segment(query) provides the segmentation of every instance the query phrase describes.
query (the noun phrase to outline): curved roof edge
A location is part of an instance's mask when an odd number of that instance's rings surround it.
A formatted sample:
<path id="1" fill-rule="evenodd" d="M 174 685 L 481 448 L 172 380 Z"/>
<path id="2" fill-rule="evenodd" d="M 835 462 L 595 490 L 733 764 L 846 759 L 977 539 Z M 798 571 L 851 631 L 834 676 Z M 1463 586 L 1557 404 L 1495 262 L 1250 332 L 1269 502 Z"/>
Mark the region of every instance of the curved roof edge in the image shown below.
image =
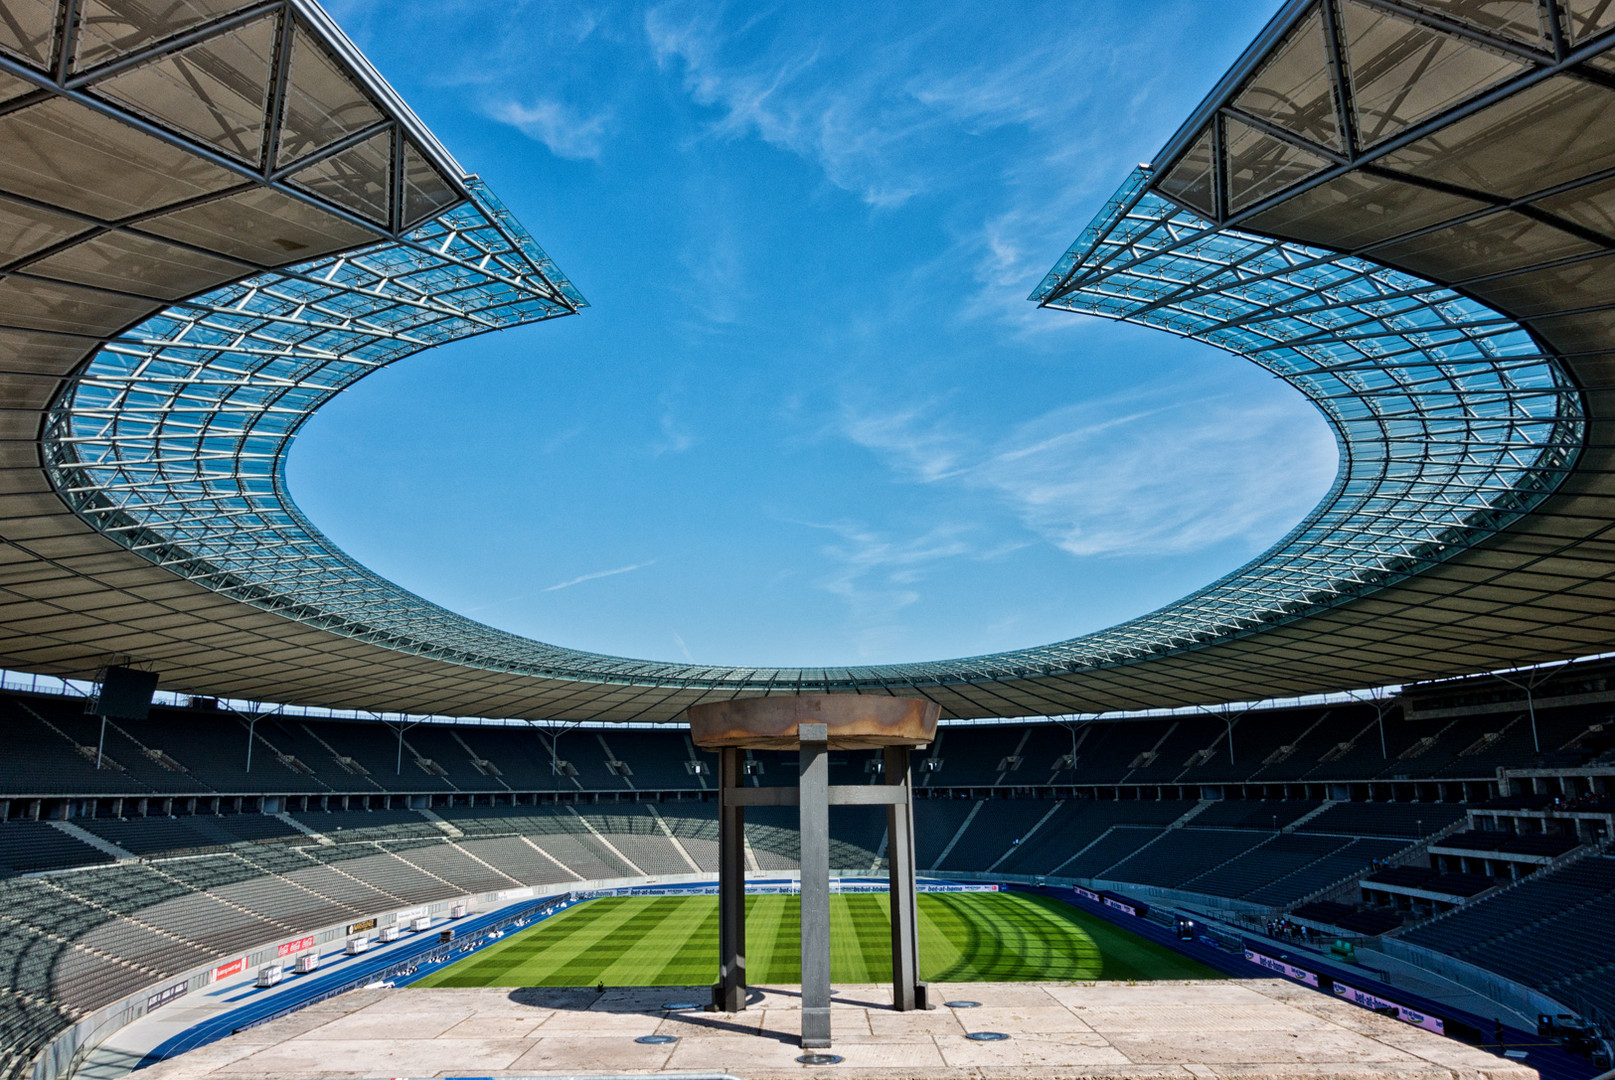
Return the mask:
<path id="1" fill-rule="evenodd" d="M 822 669 L 718 668 L 601 657 L 505 635 L 435 607 L 355 566 L 295 511 L 280 473 L 288 439 L 317 404 L 373 367 L 453 337 L 576 310 L 582 300 L 466 177 L 447 182 L 396 111 L 334 134 L 296 111 L 312 63 L 346 70 L 360 110 L 384 106 L 291 0 L 158 37 L 149 49 L 73 74 L 77 44 L 41 38 L 38 69 L 1 55 L 0 144 L 10 150 L 8 121 L 93 114 L 116 119 L 124 171 L 155 166 L 150 137 L 194 159 L 153 171 L 175 187 L 155 209 L 99 216 L 16 191 L 20 180 L 0 167 L 0 196 L 82 221 L 85 229 L 3 268 L 38 289 L 74 287 L 169 302 L 112 304 L 103 319 L 58 314 L 48 304 L 7 317 L 31 347 L 96 338 L 94 360 L 62 368 L 40 410 L 39 451 L 75 527 L 51 513 L 44 541 L 27 535 L 39 496 L 0 502 L 5 538 L 49 570 L 55 616 L 13 622 L 8 666 L 60 671 L 93 655 L 140 655 L 195 691 L 408 711 L 667 720 L 703 697 L 811 691 L 923 693 L 954 716 L 1014 715 L 1236 700 L 1454 673 L 1589 652 L 1607 641 L 1615 600 L 1592 586 L 1613 560 L 1591 538 L 1613 522 L 1607 454 L 1584 435 L 1606 413 L 1602 367 L 1576 354 L 1605 347 L 1615 299 L 1583 304 L 1608 273 L 1566 277 L 1567 265 L 1597 271 L 1614 242 L 1595 220 L 1597 182 L 1615 170 L 1615 81 L 1597 66 L 1612 36 L 1600 25 L 1474 27 L 1396 0 L 1297 3 L 1177 159 L 1131 179 L 1037 295 L 1043 303 L 1133 319 L 1230 348 L 1285 376 L 1326 413 L 1343 447 L 1342 472 L 1323 505 L 1264 557 L 1173 606 L 1106 631 L 1040 648 L 932 663 Z M 196 49 L 264 59 L 269 107 L 256 141 L 209 128 L 173 96 L 141 96 Z M 265 242 L 243 214 L 198 232 L 197 211 L 226 200 L 238 210 L 264 190 L 356 227 L 289 269 L 280 258 L 243 277 L 233 248 Z M 1521 118 L 1558 139 L 1550 186 L 1507 193 Z M 111 239 L 164 252 L 90 275 L 80 254 Z M 112 550 L 191 590 L 142 586 L 137 603 L 95 605 L 94 587 L 123 594 L 138 576 Z M 112 174 L 60 177 L 56 202 L 118 198 Z M 1392 62 L 1411 42 L 1457 58 L 1439 72 Z M 1385 128 L 1408 162 L 1372 150 Z"/>

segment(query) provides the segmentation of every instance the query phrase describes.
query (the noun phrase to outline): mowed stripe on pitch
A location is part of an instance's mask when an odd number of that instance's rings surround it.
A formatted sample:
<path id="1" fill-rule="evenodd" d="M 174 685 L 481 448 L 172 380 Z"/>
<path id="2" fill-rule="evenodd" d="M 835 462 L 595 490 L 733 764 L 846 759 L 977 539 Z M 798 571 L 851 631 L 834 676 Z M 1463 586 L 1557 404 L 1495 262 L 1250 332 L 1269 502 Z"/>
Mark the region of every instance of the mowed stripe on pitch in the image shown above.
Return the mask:
<path id="1" fill-rule="evenodd" d="M 716 978 L 718 936 L 716 896 L 604 897 L 577 906 L 422 979 L 418 986 L 682 986 L 708 984 Z M 932 981 L 1075 981 L 1099 979 L 1201 979 L 1222 977 L 1199 963 L 1062 902 L 1033 893 L 925 893 L 918 898 L 921 976 Z M 832 896 L 832 979 L 848 984 L 890 980 L 889 898 L 884 894 L 840 894 Z M 757 985 L 799 983 L 800 906 L 797 896 L 761 895 L 747 897 L 747 981 Z"/>

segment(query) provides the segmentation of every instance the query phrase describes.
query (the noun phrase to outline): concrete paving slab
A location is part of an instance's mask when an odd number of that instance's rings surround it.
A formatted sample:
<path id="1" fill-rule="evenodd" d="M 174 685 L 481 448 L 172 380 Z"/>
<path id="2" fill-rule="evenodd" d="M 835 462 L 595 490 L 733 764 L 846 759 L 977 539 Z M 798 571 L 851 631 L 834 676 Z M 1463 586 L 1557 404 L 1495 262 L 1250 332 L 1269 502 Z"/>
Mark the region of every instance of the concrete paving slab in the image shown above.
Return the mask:
<path id="1" fill-rule="evenodd" d="M 442 1032 L 442 1038 L 524 1038 L 534 1033 L 542 1018 L 537 1016 L 529 1017 L 493 1015 L 479 1013 L 473 1015 Z"/>
<path id="2" fill-rule="evenodd" d="M 450 1071 L 457 1075 L 475 1075 L 482 1070 L 508 1069 L 534 1045 L 527 1040 L 431 1039 L 427 1038 L 335 1041 L 295 1040 L 262 1049 L 231 1066 L 232 1074 L 264 1074 L 285 1077 L 314 1077 L 341 1073 L 367 1075 L 431 1076 Z"/>
<path id="3" fill-rule="evenodd" d="M 655 1071 L 665 1069 L 673 1048 L 681 1044 L 648 1045 L 636 1043 L 629 1037 L 580 1040 L 570 1037 L 540 1038 L 525 1040 L 523 1052 L 509 1068 L 525 1075 L 549 1073 L 574 1074 L 582 1072 L 626 1072 Z M 420 1076 L 431 1074 L 416 1072 L 409 1075 Z M 465 1069 L 451 1075 L 466 1075 Z"/>
<path id="4" fill-rule="evenodd" d="M 1103 1065 L 1122 1066 L 1132 1064 L 1133 1059 L 1101 1039 L 1095 1044 L 1079 1036 L 1039 1035 L 1020 1035 L 1001 1042 L 975 1042 L 962 1037 L 936 1039 L 947 1065 L 953 1068 L 1010 1067 L 1026 1070 L 1039 1070 L 1062 1067 L 1069 1068 Z"/>
<path id="5" fill-rule="evenodd" d="M 669 1000 L 700 1000 L 690 991 L 648 990 L 580 991 L 382 990 L 344 996 L 148 1069 L 141 1080 L 359 1080 L 378 1076 L 569 1075 L 594 1072 L 725 1071 L 748 1080 L 843 1078 L 854 1080 L 1310 1080 L 1536 1080 L 1532 1069 L 1318 994 L 1275 983 L 1218 981 L 1199 984 L 951 984 L 941 997 L 982 1001 L 981 1008 L 898 1013 L 874 1003 L 886 987 L 841 987 L 834 1017 L 836 1066 L 810 1067 L 797 1063 L 800 1007 L 794 987 L 761 988 L 752 997 L 757 1004 L 738 1014 L 666 1012 Z M 1003 1030 L 1008 1040 L 976 1043 L 963 1037 L 966 1030 Z M 639 1045 L 635 1036 L 673 1034 L 678 1043 Z"/>
<path id="6" fill-rule="evenodd" d="M 1092 1033 L 1095 1029 L 1073 1010 L 1053 1003 L 1040 1006 L 1018 1006 L 1006 1007 L 990 1006 L 958 1011 L 957 1018 L 966 1031 L 993 1031 L 1011 1034 L 1041 1033 L 1058 1034 Z"/>

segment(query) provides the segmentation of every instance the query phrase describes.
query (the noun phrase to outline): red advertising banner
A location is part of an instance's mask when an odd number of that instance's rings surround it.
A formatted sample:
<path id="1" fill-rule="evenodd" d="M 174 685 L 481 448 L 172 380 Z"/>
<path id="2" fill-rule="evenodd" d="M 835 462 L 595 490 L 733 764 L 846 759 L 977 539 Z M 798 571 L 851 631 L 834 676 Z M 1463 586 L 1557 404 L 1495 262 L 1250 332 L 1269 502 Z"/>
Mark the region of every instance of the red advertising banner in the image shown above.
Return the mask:
<path id="1" fill-rule="evenodd" d="M 314 937 L 310 935 L 278 946 L 277 955 L 282 957 L 311 948 L 315 942 Z"/>
<path id="2" fill-rule="evenodd" d="M 246 969 L 246 958 L 242 957 L 219 966 L 214 969 L 213 980 L 218 981 L 240 973 Z"/>

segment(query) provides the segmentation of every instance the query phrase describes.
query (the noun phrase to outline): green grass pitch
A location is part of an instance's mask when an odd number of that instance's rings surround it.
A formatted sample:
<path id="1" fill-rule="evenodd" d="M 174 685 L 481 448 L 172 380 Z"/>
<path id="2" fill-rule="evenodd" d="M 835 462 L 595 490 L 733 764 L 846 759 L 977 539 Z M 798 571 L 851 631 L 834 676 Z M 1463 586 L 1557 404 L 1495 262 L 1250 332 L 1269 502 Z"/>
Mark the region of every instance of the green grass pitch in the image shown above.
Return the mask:
<path id="1" fill-rule="evenodd" d="M 717 900 L 716 896 L 604 897 L 577 905 L 413 983 L 421 987 L 662 986 L 710 984 L 717 977 Z M 921 893 L 919 902 L 921 977 L 934 982 L 1204 979 L 1221 977 L 1215 970 L 1054 899 L 1028 893 Z M 876 983 L 891 979 L 888 898 L 883 894 L 839 894 L 831 896 L 832 978 L 841 983 Z M 753 985 L 799 983 L 799 899 L 788 895 L 756 895 L 747 898 L 747 973 Z"/>

